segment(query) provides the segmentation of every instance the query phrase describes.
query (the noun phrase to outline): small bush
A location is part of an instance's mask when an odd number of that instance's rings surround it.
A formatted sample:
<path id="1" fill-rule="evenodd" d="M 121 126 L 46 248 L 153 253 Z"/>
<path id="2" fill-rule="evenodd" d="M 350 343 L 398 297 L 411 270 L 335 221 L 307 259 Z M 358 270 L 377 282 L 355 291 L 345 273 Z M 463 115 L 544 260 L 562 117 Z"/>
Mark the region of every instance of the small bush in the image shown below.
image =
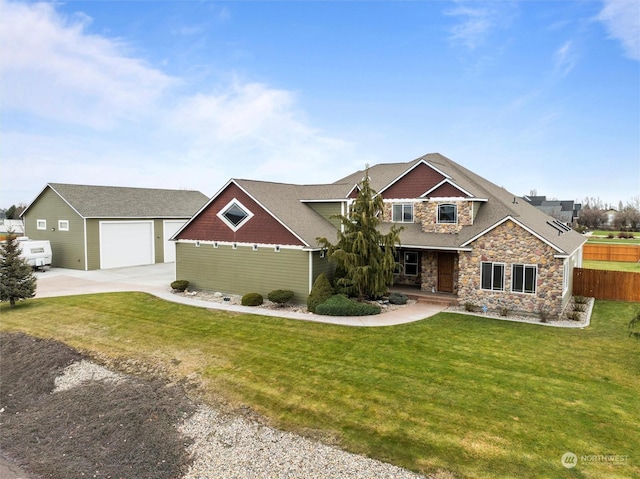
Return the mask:
<path id="1" fill-rule="evenodd" d="M 464 306 L 465 311 L 470 312 L 475 312 L 479 311 L 479 308 L 474 304 L 470 302 L 466 302 L 465 301 Z"/>
<path id="2" fill-rule="evenodd" d="M 268 300 L 282 307 L 291 300 L 294 296 L 294 292 L 289 290 L 284 290 L 280 289 L 278 290 L 274 290 L 268 293 Z"/>
<path id="3" fill-rule="evenodd" d="M 500 308 L 499 313 L 500 311 L 500 316 L 505 317 L 507 317 L 510 311 L 510 310 L 508 307 L 505 306 L 501 307 Z"/>
<path id="4" fill-rule="evenodd" d="M 567 318 L 568 320 L 579 321 L 582 319 L 582 313 L 578 311 L 567 312 Z"/>
<path id="5" fill-rule="evenodd" d="M 321 315 L 336 316 L 360 316 L 380 314 L 381 310 L 379 306 L 366 303 L 363 303 L 352 300 L 343 295 L 339 294 L 333 296 L 316 307 L 316 313 Z"/>
<path id="6" fill-rule="evenodd" d="M 170 284 L 171 288 L 178 291 L 183 292 L 187 289 L 190 283 L 189 281 L 185 280 L 178 280 L 174 281 Z"/>
<path id="7" fill-rule="evenodd" d="M 580 312 L 586 312 L 587 308 L 587 305 L 583 303 L 574 303 L 573 307 L 573 311 Z"/>
<path id="8" fill-rule="evenodd" d="M 538 317 L 540 318 L 540 322 L 545 323 L 547 323 L 550 317 L 550 314 L 545 310 L 540 310 L 538 313 Z"/>
<path id="9" fill-rule="evenodd" d="M 407 303 L 408 299 L 407 295 L 406 295 L 402 293 L 394 292 L 389 295 L 388 300 L 390 304 L 399 305 L 403 305 Z"/>
<path id="10" fill-rule="evenodd" d="M 334 290 L 325 274 L 321 273 L 315 280 L 307 300 L 307 307 L 308 311 L 315 313 L 318 305 L 326 301 L 334 295 Z"/>
<path id="11" fill-rule="evenodd" d="M 574 296 L 573 301 L 574 299 L 574 303 L 579 304 L 587 304 L 589 300 L 589 299 L 583 296 L 581 296 L 577 295 L 579 296 Z"/>
<path id="12" fill-rule="evenodd" d="M 244 306 L 258 306 L 263 304 L 264 300 L 262 295 L 258 293 L 248 293 L 243 296 L 241 300 L 241 304 Z"/>
<path id="13" fill-rule="evenodd" d="M 608 239 L 614 239 L 615 237 L 616 236 L 612 233 L 609 233 L 607 236 Z"/>

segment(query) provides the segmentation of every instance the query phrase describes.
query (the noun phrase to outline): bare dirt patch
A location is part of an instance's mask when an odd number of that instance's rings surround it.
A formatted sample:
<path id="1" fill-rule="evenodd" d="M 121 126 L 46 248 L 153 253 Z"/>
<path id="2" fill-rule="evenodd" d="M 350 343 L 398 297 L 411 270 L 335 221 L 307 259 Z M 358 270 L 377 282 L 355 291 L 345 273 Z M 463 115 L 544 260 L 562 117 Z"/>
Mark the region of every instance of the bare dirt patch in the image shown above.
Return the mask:
<path id="1" fill-rule="evenodd" d="M 82 359 L 81 354 L 57 341 L 38 339 L 19 333 L 0 333 L 0 425 L 0 448 L 5 455 L 21 465 L 34 477 L 66 479 L 70 477 L 119 478 L 130 477 L 156 479 L 181 477 L 191 462 L 185 448 L 192 442 L 177 430 L 176 425 L 193 412 L 193 406 L 182 391 L 159 380 L 144 380 L 131 376 L 121 381 L 96 380 L 83 382 L 73 387 L 55 392 L 55 380 L 70 365 Z"/>

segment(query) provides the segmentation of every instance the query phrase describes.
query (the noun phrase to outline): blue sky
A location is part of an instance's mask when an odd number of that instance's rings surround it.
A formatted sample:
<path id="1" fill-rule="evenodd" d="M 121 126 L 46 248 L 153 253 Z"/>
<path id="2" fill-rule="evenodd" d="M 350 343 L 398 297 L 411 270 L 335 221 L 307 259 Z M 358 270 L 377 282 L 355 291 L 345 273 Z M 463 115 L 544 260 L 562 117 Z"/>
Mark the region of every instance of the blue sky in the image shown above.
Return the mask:
<path id="1" fill-rule="evenodd" d="M 43 3 L 0 0 L 0 207 L 30 202 L 48 182 L 196 189 L 212 196 L 230 177 L 301 183 L 331 182 L 369 164 L 409 161 L 426 153 L 439 152 L 517 195 L 536 193 L 560 199 L 596 197 L 615 206 L 640 195 L 640 4 L 637 0 L 511 1 L 233 1 L 78 1 Z"/>

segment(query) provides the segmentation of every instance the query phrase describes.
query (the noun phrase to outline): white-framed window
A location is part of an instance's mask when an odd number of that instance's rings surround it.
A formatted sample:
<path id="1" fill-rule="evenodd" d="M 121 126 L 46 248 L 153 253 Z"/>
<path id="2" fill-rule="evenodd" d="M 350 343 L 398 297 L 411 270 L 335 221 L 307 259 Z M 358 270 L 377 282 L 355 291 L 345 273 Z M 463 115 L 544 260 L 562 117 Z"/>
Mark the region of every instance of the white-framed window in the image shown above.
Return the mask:
<path id="1" fill-rule="evenodd" d="M 457 205 L 453 204 L 438 204 L 437 223 L 453 224 L 457 224 Z"/>
<path id="2" fill-rule="evenodd" d="M 515 264 L 512 265 L 511 290 L 513 292 L 532 294 L 536 294 L 537 274 L 537 265 Z"/>
<path id="3" fill-rule="evenodd" d="M 69 231 L 69 221 L 67 220 L 59 220 L 58 223 L 58 230 L 61 231 Z"/>
<path id="4" fill-rule="evenodd" d="M 409 223 L 413 222 L 413 203 L 407 203 L 405 204 L 394 204 L 392 207 L 392 222 L 405 222 Z"/>
<path id="5" fill-rule="evenodd" d="M 481 262 L 481 289 L 485 290 L 500 291 L 504 291 L 505 263 Z"/>
<path id="6" fill-rule="evenodd" d="M 46 219 L 37 219 L 36 222 L 36 229 L 39 230 L 46 230 L 47 228 L 47 223 Z"/>
<path id="7" fill-rule="evenodd" d="M 234 198 L 221 209 L 216 215 L 230 228 L 234 231 L 236 231 L 242 227 L 254 214 L 238 200 Z"/>

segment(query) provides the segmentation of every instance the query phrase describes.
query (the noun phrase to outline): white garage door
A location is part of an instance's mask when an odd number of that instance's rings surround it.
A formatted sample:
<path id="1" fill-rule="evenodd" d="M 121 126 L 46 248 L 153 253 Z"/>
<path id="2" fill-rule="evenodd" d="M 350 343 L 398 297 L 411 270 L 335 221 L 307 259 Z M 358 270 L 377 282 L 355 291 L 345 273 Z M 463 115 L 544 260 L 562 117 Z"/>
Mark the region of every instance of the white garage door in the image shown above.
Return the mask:
<path id="1" fill-rule="evenodd" d="M 154 234 L 152 221 L 106 221 L 100 223 L 100 259 L 101 269 L 154 264 Z"/>
<path id="2" fill-rule="evenodd" d="M 176 257 L 175 250 L 175 242 L 169 241 L 169 239 L 187 222 L 183 220 L 165 220 L 163 223 L 164 232 L 163 230 L 164 250 L 164 262 L 167 263 L 171 262 L 175 262 Z"/>

